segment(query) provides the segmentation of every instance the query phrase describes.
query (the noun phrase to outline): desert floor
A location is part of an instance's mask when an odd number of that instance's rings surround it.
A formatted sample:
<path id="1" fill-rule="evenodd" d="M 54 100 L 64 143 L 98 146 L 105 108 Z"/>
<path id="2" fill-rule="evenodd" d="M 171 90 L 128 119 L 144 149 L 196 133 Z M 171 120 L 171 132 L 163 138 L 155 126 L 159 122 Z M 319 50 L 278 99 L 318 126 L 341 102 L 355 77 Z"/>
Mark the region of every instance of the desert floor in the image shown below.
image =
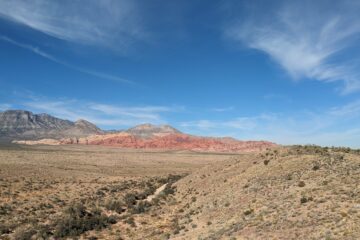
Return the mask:
<path id="1" fill-rule="evenodd" d="M 86 238 L 90 237 L 119 239 L 126 238 L 130 239 L 139 234 L 134 231 L 138 225 L 145 225 L 145 219 L 142 223 L 134 222 L 134 215 L 146 215 L 150 204 L 146 203 L 141 209 L 132 209 L 156 191 L 156 189 L 193 172 L 208 164 L 225 160 L 236 155 L 230 154 L 214 154 L 183 152 L 148 152 L 107 147 L 75 145 L 52 146 L 1 145 L 0 150 L 0 240 L 9 238 L 24 239 L 32 235 L 37 239 L 76 237 Z M 90 216 L 71 215 L 67 212 L 71 207 L 78 208 L 85 208 L 84 213 Z M 89 227 L 86 222 L 75 223 L 70 227 L 63 221 L 65 217 L 89 221 Z M 99 219 L 90 219 L 96 216 L 91 212 L 100 210 Z M 157 200 L 159 205 L 169 197 L 163 196 L 164 200 Z M 156 237 L 163 234 L 155 232 Z M 72 231 L 72 227 L 81 229 Z M 154 231 L 160 230 L 154 226 Z M 99 221 L 94 224 L 90 221 Z M 132 198 L 137 198 L 132 203 Z"/>
<path id="2" fill-rule="evenodd" d="M 0 239 L 267 239 L 360 239 L 360 156 L 359 151 L 343 148 L 324 148 L 313 146 L 297 146 L 273 148 L 263 152 L 244 154 L 211 154 L 188 152 L 149 152 L 94 146 L 20 146 L 1 146 L 0 155 Z"/>

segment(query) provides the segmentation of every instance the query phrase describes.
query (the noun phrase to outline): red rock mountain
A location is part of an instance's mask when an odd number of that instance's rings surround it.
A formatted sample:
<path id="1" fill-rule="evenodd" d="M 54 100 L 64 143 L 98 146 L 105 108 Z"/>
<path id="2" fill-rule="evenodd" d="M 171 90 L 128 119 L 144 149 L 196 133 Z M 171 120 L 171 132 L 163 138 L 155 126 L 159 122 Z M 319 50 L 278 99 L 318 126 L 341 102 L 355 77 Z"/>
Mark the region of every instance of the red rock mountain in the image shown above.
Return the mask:
<path id="1" fill-rule="evenodd" d="M 0 112 L 0 139 L 8 139 L 16 143 L 23 144 L 48 144 L 52 145 L 67 144 L 82 144 L 112 146 L 124 148 L 147 149 L 170 150 L 185 150 L 207 152 L 245 152 L 262 150 L 277 145 L 273 143 L 264 141 L 241 141 L 231 138 L 222 138 L 202 137 L 186 134 L 168 125 L 159 125 L 145 124 L 139 125 L 124 131 L 107 132 L 100 129 L 93 124 L 85 120 L 79 120 L 75 122 L 56 118 L 46 114 L 34 114 L 28 111 L 16 110 L 9 110 L 11 111 Z"/>
<path id="2" fill-rule="evenodd" d="M 135 127 L 123 132 L 111 134 L 99 135 L 95 135 L 79 139 L 80 144 L 112 146 L 125 148 L 146 149 L 173 150 L 186 150 L 206 152 L 245 152 L 263 150 L 267 148 L 276 146 L 276 144 L 265 141 L 241 141 L 231 138 L 218 138 L 194 136 L 182 133 L 176 129 L 168 125 L 162 125 L 158 126 L 149 124 L 144 124 Z M 72 143 L 65 140 L 61 143 Z"/>

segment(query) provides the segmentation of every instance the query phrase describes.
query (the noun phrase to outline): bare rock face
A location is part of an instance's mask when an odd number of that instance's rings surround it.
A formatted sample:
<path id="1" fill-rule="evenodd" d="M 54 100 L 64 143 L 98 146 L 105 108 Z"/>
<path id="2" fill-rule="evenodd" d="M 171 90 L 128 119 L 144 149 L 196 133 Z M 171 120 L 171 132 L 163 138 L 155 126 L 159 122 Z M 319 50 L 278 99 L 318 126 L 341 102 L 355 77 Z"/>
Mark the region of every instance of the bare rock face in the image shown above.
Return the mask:
<path id="1" fill-rule="evenodd" d="M 0 139 L 34 139 L 51 138 L 58 139 L 69 136 L 85 136 L 93 134 L 99 134 L 103 132 L 94 125 L 84 120 L 80 120 L 74 123 L 70 121 L 57 118 L 47 114 L 33 114 L 32 112 L 21 110 L 7 110 L 9 111 L 0 112 Z"/>

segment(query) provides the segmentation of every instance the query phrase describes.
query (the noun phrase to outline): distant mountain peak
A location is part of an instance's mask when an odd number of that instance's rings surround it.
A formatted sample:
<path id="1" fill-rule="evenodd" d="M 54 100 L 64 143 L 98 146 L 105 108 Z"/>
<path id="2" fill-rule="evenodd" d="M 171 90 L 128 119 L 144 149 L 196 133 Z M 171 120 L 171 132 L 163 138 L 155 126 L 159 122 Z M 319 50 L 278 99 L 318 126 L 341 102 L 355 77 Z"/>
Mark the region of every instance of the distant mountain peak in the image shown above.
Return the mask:
<path id="1" fill-rule="evenodd" d="M 103 132 L 93 124 L 85 120 L 80 120 L 74 123 L 68 120 L 58 118 L 45 113 L 37 114 L 24 110 L 7 110 L 0 113 L 0 138 L 5 139 L 15 139 L 19 138 L 24 139 L 55 138 L 69 137 L 86 136 L 92 134 L 98 134 Z"/>
<path id="2" fill-rule="evenodd" d="M 141 138 L 147 138 L 155 136 L 161 136 L 178 133 L 182 133 L 180 131 L 173 127 L 169 125 L 156 125 L 148 123 L 144 123 L 146 124 L 141 124 L 127 130 L 126 132 Z"/>

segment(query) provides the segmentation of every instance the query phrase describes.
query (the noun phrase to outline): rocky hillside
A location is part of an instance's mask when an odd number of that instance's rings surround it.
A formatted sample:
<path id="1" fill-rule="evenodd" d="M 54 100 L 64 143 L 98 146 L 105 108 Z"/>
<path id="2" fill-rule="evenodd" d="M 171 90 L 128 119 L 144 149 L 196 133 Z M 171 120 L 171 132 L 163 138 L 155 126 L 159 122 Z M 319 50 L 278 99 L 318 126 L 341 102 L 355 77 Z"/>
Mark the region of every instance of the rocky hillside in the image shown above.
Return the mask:
<path id="1" fill-rule="evenodd" d="M 323 148 L 312 146 L 296 147 L 274 149 L 261 154 L 254 154 L 235 156 L 227 161 L 210 165 L 182 179 L 175 184 L 176 190 L 175 199 L 163 205 L 157 216 L 162 213 L 161 219 L 154 223 L 155 226 L 162 226 L 162 233 L 170 239 L 285 239 L 360 239 L 360 202 L 359 198 L 360 160 L 359 151 L 339 148 Z M 144 226 L 142 235 L 149 234 L 148 239 L 158 239 L 151 229 Z M 142 237 L 133 237 L 134 240 Z"/>
<path id="2" fill-rule="evenodd" d="M 101 134 L 103 132 L 93 124 L 84 120 L 79 120 L 75 122 L 61 119 L 45 114 L 35 114 L 31 112 L 22 110 L 7 110 L 9 111 L 0 112 L 0 139 L 34 139 L 51 138 L 58 139 L 69 136 L 76 137 L 85 136 L 93 134 Z"/>

